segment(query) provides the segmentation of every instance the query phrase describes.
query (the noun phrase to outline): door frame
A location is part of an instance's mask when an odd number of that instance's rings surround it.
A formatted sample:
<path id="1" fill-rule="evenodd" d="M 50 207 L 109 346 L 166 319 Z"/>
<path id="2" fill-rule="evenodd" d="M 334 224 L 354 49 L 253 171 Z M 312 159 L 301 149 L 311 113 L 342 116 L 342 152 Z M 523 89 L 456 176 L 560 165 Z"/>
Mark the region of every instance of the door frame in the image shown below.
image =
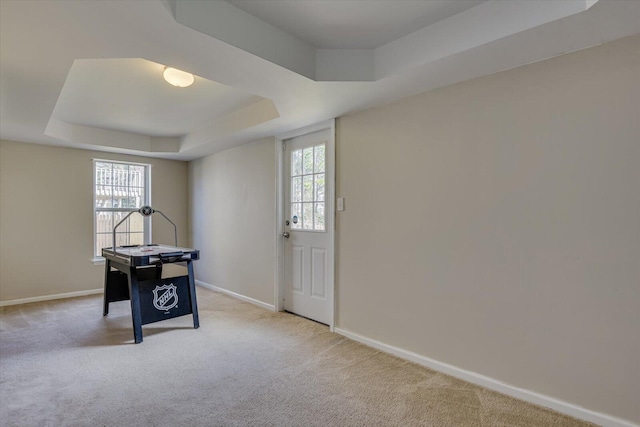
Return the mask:
<path id="1" fill-rule="evenodd" d="M 335 210 L 335 118 L 276 136 L 275 140 L 276 148 L 276 247 L 275 291 L 274 304 L 275 311 L 284 311 L 285 286 L 284 280 L 284 239 L 282 235 L 284 231 L 284 214 L 285 210 L 284 189 L 285 182 L 284 171 L 284 164 L 285 140 L 325 130 L 329 130 L 329 138 L 327 142 L 326 155 L 327 162 L 326 172 L 331 184 L 325 188 L 326 202 L 326 218 L 330 220 L 327 224 L 327 230 L 329 243 L 327 248 L 328 256 L 329 281 L 328 285 L 330 308 L 330 317 L 329 328 L 333 333 L 335 324 Z"/>

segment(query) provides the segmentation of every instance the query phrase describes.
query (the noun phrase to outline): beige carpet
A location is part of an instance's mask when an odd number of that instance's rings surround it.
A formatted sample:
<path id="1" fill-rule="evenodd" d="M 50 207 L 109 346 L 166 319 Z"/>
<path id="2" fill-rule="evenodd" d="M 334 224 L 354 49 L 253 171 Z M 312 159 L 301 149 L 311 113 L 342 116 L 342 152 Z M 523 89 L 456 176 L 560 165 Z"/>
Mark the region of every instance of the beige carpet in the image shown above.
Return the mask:
<path id="1" fill-rule="evenodd" d="M 286 313 L 274 313 L 198 287 L 201 329 L 194 330 L 189 316 L 143 326 L 144 343 L 133 345 L 128 302 L 112 303 L 109 317 L 102 318 L 101 296 L 86 297 L 0 308 L 0 425 L 7 426 L 478 426 L 577 426 L 590 425 L 435 372 L 372 349 L 330 332 L 327 327 Z"/>

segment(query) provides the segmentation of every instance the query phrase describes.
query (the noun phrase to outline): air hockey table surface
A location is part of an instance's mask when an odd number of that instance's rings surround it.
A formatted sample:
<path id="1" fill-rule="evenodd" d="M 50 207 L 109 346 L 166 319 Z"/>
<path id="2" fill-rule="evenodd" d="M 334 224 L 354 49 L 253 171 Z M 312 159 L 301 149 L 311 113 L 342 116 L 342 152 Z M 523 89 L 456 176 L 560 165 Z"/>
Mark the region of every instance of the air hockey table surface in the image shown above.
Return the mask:
<path id="1" fill-rule="evenodd" d="M 199 260 L 199 250 L 168 245 L 152 244 L 150 245 L 141 245 L 116 247 L 115 251 L 111 248 L 104 248 L 102 251 L 103 256 L 112 261 L 133 266 L 142 266 L 155 264 L 160 262 L 165 263 L 181 262 L 188 260 Z"/>

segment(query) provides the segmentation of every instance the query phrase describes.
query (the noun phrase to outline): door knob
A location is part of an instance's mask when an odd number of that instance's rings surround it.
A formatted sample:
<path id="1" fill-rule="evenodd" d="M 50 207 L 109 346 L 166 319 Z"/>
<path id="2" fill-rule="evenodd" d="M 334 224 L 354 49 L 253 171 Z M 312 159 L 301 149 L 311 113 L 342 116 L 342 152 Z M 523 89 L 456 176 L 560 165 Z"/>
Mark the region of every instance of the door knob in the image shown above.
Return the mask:
<path id="1" fill-rule="evenodd" d="M 284 231 L 282 235 L 284 238 L 288 238 L 290 237 L 290 233 L 285 231 L 285 233 Z"/>

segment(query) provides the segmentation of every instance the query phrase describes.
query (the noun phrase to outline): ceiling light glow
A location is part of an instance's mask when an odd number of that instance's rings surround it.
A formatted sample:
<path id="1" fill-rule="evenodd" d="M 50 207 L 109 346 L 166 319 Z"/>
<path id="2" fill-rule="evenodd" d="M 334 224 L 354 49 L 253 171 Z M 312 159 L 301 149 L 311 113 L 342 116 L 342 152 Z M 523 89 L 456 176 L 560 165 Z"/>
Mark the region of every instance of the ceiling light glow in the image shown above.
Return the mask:
<path id="1" fill-rule="evenodd" d="M 163 73 L 163 78 L 170 84 L 177 87 L 187 87 L 193 84 L 196 78 L 191 74 L 171 67 L 166 67 Z"/>

